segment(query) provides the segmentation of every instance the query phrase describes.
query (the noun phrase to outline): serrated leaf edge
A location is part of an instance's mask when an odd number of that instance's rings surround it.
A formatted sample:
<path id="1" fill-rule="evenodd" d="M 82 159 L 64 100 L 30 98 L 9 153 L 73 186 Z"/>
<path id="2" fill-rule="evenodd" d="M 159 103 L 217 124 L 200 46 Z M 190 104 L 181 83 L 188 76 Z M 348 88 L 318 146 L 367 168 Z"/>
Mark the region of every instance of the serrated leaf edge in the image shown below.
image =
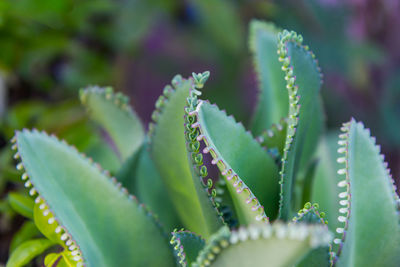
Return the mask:
<path id="1" fill-rule="evenodd" d="M 250 51 L 253 55 L 252 60 L 253 69 L 255 70 L 257 81 L 257 98 L 256 109 L 257 111 L 258 107 L 261 103 L 261 99 L 260 94 L 261 96 L 263 92 L 262 89 L 262 77 L 259 64 L 257 60 L 255 60 L 257 53 L 256 45 L 255 43 L 256 35 L 256 31 L 261 30 L 259 29 L 264 29 L 268 31 L 274 31 L 277 33 L 281 30 L 272 23 L 265 22 L 261 20 L 253 19 L 250 23 L 250 32 L 248 40 L 248 46 Z M 254 114 L 252 119 L 254 120 Z"/>
<path id="2" fill-rule="evenodd" d="M 81 102 L 84 104 L 88 103 L 87 102 L 87 98 L 89 94 L 96 94 L 102 97 L 106 100 L 113 104 L 124 112 L 129 116 L 135 116 L 136 118 L 136 115 L 133 108 L 129 105 L 129 97 L 120 92 L 115 93 L 112 87 L 102 87 L 94 85 L 95 86 L 89 86 L 84 88 L 80 90 L 79 94 Z M 87 108 L 89 112 L 90 112 L 90 108 Z"/>
<path id="3" fill-rule="evenodd" d="M 179 263 L 182 267 L 186 267 L 188 264 L 186 257 L 186 254 L 180 238 L 178 234 L 187 234 L 192 236 L 195 238 L 201 240 L 205 245 L 205 239 L 204 239 L 200 236 L 192 232 L 183 229 L 179 230 L 179 232 L 176 228 L 171 234 L 171 238 L 170 243 L 173 247 L 176 252 L 178 257 L 179 257 Z"/>
<path id="4" fill-rule="evenodd" d="M 300 97 L 298 94 L 299 87 L 296 83 L 296 76 L 294 76 L 292 62 L 291 64 L 291 59 L 288 55 L 288 50 L 287 43 L 290 41 L 308 53 L 312 58 L 316 68 L 320 74 L 321 79 L 320 80 L 322 85 L 323 75 L 313 52 L 309 50 L 309 46 L 303 45 L 303 37 L 295 32 L 285 30 L 278 34 L 278 48 L 277 52 L 279 61 L 282 62 L 282 70 L 285 74 L 285 79 L 287 82 L 286 88 L 288 89 L 289 97 L 289 113 L 287 119 L 287 133 L 282 160 L 282 167 L 280 173 L 281 178 L 279 184 L 280 182 L 281 189 L 279 205 L 279 213 L 280 215 L 283 205 L 283 194 L 284 178 L 286 163 L 295 136 L 299 118 L 300 107 L 299 102 Z"/>
<path id="5" fill-rule="evenodd" d="M 222 215 L 224 222 L 228 225 L 230 229 L 235 228 L 237 227 L 238 223 L 238 221 L 234 218 L 232 210 L 232 207 L 223 202 L 222 197 L 225 193 L 227 189 L 226 186 L 226 181 L 223 179 L 219 179 L 214 183 L 215 185 L 215 190 L 216 194 L 214 200 L 219 205 L 219 209 Z"/>
<path id="6" fill-rule="evenodd" d="M 197 141 L 204 141 L 205 147 L 202 152 L 203 154 L 210 153 L 213 159 L 211 163 L 217 166 L 223 176 L 226 177 L 226 180 L 231 183 L 236 190 L 234 191 L 238 194 L 247 193 L 246 204 L 251 206 L 251 210 L 255 213 L 255 217 L 256 221 L 264 222 L 269 224 L 269 219 L 265 213 L 264 208 L 248 186 L 246 185 L 238 175 L 230 166 L 219 154 L 218 150 L 210 139 L 206 136 L 201 124 L 198 118 L 199 114 L 199 110 L 202 104 L 207 101 L 199 100 L 195 110 L 190 113 L 191 116 L 196 116 L 196 121 L 190 126 L 193 128 L 198 128 L 201 134 L 197 136 Z M 238 125 L 244 129 L 245 129 L 243 125 L 235 120 L 233 116 L 228 116 L 228 118 L 234 122 L 234 124 Z M 255 142 L 256 142 L 253 136 L 249 131 L 245 131 L 251 138 Z M 212 104 L 212 106 L 218 108 L 216 104 Z M 222 111 L 226 116 L 226 112 L 223 109 Z"/>
<path id="7" fill-rule="evenodd" d="M 200 178 L 200 182 L 204 189 L 207 193 L 208 197 L 221 220 L 225 223 L 225 218 L 220 210 L 219 202 L 216 202 L 215 199 L 217 192 L 212 179 L 208 175 L 208 171 L 206 166 L 203 161 L 203 156 L 200 151 L 200 142 L 199 137 L 201 134 L 197 128 L 193 126 L 197 117 L 193 115 L 196 105 L 198 101 L 197 96 L 201 94 L 201 92 L 195 89 L 195 84 L 192 77 L 188 78 L 191 81 L 192 85 L 189 91 L 189 96 L 187 99 L 187 105 L 185 106 L 184 125 L 184 130 L 186 146 L 189 156 L 191 160 L 191 166 L 196 172 Z M 206 180 L 206 183 L 203 181 Z"/>
<path id="8" fill-rule="evenodd" d="M 338 169 L 337 174 L 344 176 L 344 179 L 339 181 L 337 185 L 341 191 L 338 195 L 340 199 L 339 203 L 342 207 L 339 208 L 339 213 L 343 215 L 338 215 L 338 221 L 342 223 L 341 227 L 337 227 L 335 233 L 335 237 L 330 247 L 330 260 L 331 266 L 334 266 L 342 250 L 346 236 L 346 232 L 351 214 L 351 186 L 349 174 L 349 139 L 351 123 L 355 123 L 361 126 L 368 134 L 379 155 L 381 160 L 380 164 L 383 165 L 387 172 L 388 181 L 389 185 L 392 189 L 393 198 L 397 204 L 399 219 L 400 221 L 400 200 L 398 195 L 396 192 L 397 189 L 387 162 L 385 162 L 383 153 L 382 155 L 380 145 L 377 145 L 375 137 L 371 136 L 370 130 L 366 128 L 361 122 L 356 122 L 353 117 L 349 122 L 344 123 L 340 129 L 343 133 L 339 134 L 339 139 L 338 143 L 339 147 L 337 151 L 339 155 L 336 161 L 340 164 L 344 164 L 343 168 Z"/>
<path id="9" fill-rule="evenodd" d="M 11 140 L 12 146 L 12 150 L 17 150 L 13 158 L 21 161 L 16 165 L 16 169 L 23 172 L 21 178 L 24 182 L 24 186 L 29 190 L 29 195 L 35 199 L 35 203 L 40 204 L 39 209 L 43 211 L 42 215 L 48 218 L 48 223 L 51 224 L 55 223 L 58 226 L 55 228 L 55 232 L 60 238 L 60 243 L 64 243 L 65 247 L 67 247 L 73 258 L 77 263 L 77 267 L 82 266 L 86 266 L 85 263 L 84 256 L 78 244 L 68 230 L 59 220 L 40 193 L 35 187 L 30 178 L 29 174 L 25 168 L 21 158 L 21 153 L 18 148 L 18 143 L 17 136 L 20 131 L 16 131 L 14 136 Z M 80 153 L 75 146 L 68 145 L 68 144 L 64 139 L 60 140 L 53 134 L 49 135 L 44 131 L 38 131 L 36 128 L 31 131 L 36 134 L 41 134 L 56 141 L 57 142 L 74 151 L 74 153 L 82 159 L 89 163 L 89 165 L 97 169 L 102 174 L 107 177 L 116 188 L 131 201 L 132 201 L 140 207 L 146 215 L 152 219 L 162 234 L 167 238 L 167 237 L 160 222 L 144 204 L 140 203 L 134 195 L 129 194 L 128 190 L 121 185 L 114 176 L 113 178 L 108 171 L 103 169 L 99 164 L 94 162 L 92 158 L 87 157 L 84 153 Z M 30 132 L 29 130 L 23 128 L 22 132 Z"/>
<path id="10" fill-rule="evenodd" d="M 295 223 L 296 223 L 300 222 L 307 214 L 312 213 L 318 217 L 319 221 L 322 225 L 327 225 L 329 221 L 325 220 L 325 213 L 319 211 L 319 205 L 316 203 L 312 204 L 312 206 L 310 202 L 306 202 L 303 208 L 304 209 L 300 209 L 296 216 L 291 220 Z"/>
<path id="11" fill-rule="evenodd" d="M 270 149 L 269 148 L 265 143 L 266 140 L 270 138 L 276 137 L 277 133 L 284 131 L 286 129 L 288 121 L 287 118 L 283 118 L 277 123 L 273 123 L 269 129 L 265 129 L 260 135 L 255 138 L 255 139 L 260 145 L 266 149 Z"/>
<path id="12" fill-rule="evenodd" d="M 167 104 L 172 95 L 173 95 L 184 80 L 180 74 L 174 76 L 172 80 L 170 86 L 169 84 L 164 87 L 163 92 L 157 99 L 155 104 L 155 108 L 151 116 L 152 121 L 149 124 L 148 136 L 150 137 L 149 139 L 150 145 L 152 140 L 155 133 L 156 128 L 158 119 L 164 111 L 164 108 Z"/>
<path id="13" fill-rule="evenodd" d="M 280 239 L 294 240 L 298 240 L 302 241 L 308 238 L 310 246 L 313 248 L 324 245 L 328 245 L 332 238 L 331 234 L 323 225 L 310 225 L 302 223 L 294 224 L 286 224 L 277 221 L 272 224 L 256 225 L 251 225 L 247 227 L 240 227 L 237 231 L 227 232 L 219 232 L 200 253 L 196 261 L 196 266 L 209 266 L 218 256 L 223 250 L 231 246 L 250 240 L 269 239 L 273 237 Z"/>

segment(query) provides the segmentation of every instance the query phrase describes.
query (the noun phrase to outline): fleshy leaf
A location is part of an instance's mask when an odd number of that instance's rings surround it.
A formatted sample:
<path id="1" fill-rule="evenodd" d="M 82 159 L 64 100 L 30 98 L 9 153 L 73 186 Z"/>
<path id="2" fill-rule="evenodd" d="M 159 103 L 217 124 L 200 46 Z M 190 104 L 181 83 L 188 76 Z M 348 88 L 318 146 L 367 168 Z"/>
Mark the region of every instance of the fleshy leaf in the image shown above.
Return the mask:
<path id="1" fill-rule="evenodd" d="M 104 88 L 93 86 L 80 91 L 80 97 L 81 101 L 87 108 L 91 117 L 105 129 L 112 139 L 116 146 L 122 162 L 126 160 L 130 156 L 139 149 L 144 139 L 144 129 L 140 120 L 133 110 L 129 105 L 129 98 L 120 93 L 113 94 L 113 88 L 109 87 Z"/>
<path id="2" fill-rule="evenodd" d="M 326 217 L 325 212 L 321 212 L 317 203 L 312 204 L 309 202 L 307 202 L 302 209 L 298 212 L 297 216 L 293 218 L 293 222 L 297 224 L 298 223 L 319 224 L 325 226 L 326 230 L 328 230 L 327 226 L 329 222 L 324 218 Z M 325 267 L 330 266 L 330 259 L 329 248 L 328 243 L 327 245 L 311 251 L 304 256 L 296 265 L 296 267 Z"/>
<path id="3" fill-rule="evenodd" d="M 279 34 L 279 40 L 278 51 L 279 59 L 282 63 L 282 69 L 285 73 L 286 86 L 289 96 L 289 108 L 287 134 L 282 162 L 281 179 L 281 196 L 279 214 L 279 218 L 286 221 L 290 219 L 294 214 L 294 210 L 298 210 L 303 203 L 301 203 L 301 196 L 295 196 L 295 189 L 296 179 L 299 171 L 305 168 L 313 153 L 317 142 L 319 133 L 322 129 L 320 117 L 322 113 L 319 94 L 319 90 L 321 85 L 321 74 L 313 53 L 309 51 L 307 46 L 302 45 L 302 36 L 286 30 Z"/>
<path id="4" fill-rule="evenodd" d="M 399 200 L 394 183 L 383 157 L 380 153 L 380 147 L 375 144 L 375 139 L 370 136 L 369 130 L 364 128 L 363 124 L 352 119 L 349 123 L 344 124 L 342 128 L 344 133 L 340 135 L 339 147 L 338 151 L 339 155 L 338 162 L 342 164 L 342 168 L 337 171 L 344 178 L 338 184 L 342 191 L 339 195 L 341 207 L 339 211 L 342 215 L 337 218 L 343 225 L 336 229 L 337 237 L 334 241 L 333 253 L 332 257 L 337 266 L 397 266 L 400 261 L 400 249 Z"/>
<path id="5" fill-rule="evenodd" d="M 28 218 L 32 219 L 33 217 L 33 211 L 34 201 L 28 196 L 15 192 L 10 192 L 8 195 L 8 199 L 11 207 L 18 213 Z"/>
<path id="6" fill-rule="evenodd" d="M 329 222 L 328 227 L 330 231 L 335 232 L 336 228 L 339 227 L 339 223 L 337 219 L 339 215 L 339 208 L 340 208 L 338 195 L 340 192 L 337 183 L 339 178 L 337 172 L 340 165 L 337 161 L 337 133 L 330 133 L 322 138 L 317 150 L 317 154 L 319 161 L 315 171 L 315 177 L 313 183 L 311 201 L 319 203 L 320 208 L 326 212 L 326 218 Z"/>
<path id="7" fill-rule="evenodd" d="M 160 97 L 156 103 L 156 109 L 153 113 L 152 118 L 155 123 L 150 126 L 151 145 L 150 145 L 152 157 L 163 179 L 169 194 L 185 227 L 190 230 L 200 234 L 206 239 L 211 235 L 214 230 L 215 225 L 218 221 L 214 215 L 213 220 L 207 220 L 206 214 L 215 213 L 211 204 L 200 183 L 198 177 L 192 177 L 191 168 L 189 164 L 184 131 L 184 109 L 189 92 L 193 85 L 193 79 L 183 79 L 180 75 L 176 75 L 172 81 L 175 90 L 169 85 L 165 87 L 164 94 Z M 202 194 L 198 194 L 203 190 Z M 219 227 L 223 224 L 219 223 Z"/>
<path id="8" fill-rule="evenodd" d="M 253 60 L 259 83 L 259 88 L 258 101 L 252 122 L 252 132 L 256 135 L 260 135 L 265 130 L 270 128 L 274 123 L 278 123 L 280 119 L 287 116 L 288 110 L 288 97 L 285 89 L 286 87 L 285 76 L 281 69 L 276 52 L 278 49 L 278 30 L 273 24 L 255 20 L 250 23 L 250 29 L 249 46 L 253 56 Z"/>
<path id="9" fill-rule="evenodd" d="M 330 266 L 329 246 L 327 245 L 326 245 L 313 250 L 306 254 L 295 266 L 298 267 L 326 267 Z"/>
<path id="10" fill-rule="evenodd" d="M 185 108 L 184 124 L 185 132 L 184 130 L 188 158 L 193 180 L 203 212 L 203 216 L 209 225 L 209 232 L 212 233 L 216 232 L 222 225 L 224 217 L 222 213 L 219 209 L 219 203 L 215 201 L 216 191 L 213 179 L 209 174 L 207 164 L 203 159 L 203 155 L 200 151 L 200 141 L 198 138 L 201 132 L 196 128 L 192 126 L 195 118 L 192 114 L 194 111 L 198 100 L 197 97 L 202 94 L 198 89 L 203 88 L 205 82 L 211 73 L 207 71 L 205 72 L 196 74 L 192 73 L 194 84 L 189 93 L 190 94 L 187 99 L 187 105 Z"/>
<path id="11" fill-rule="evenodd" d="M 51 254 L 47 254 L 44 261 L 44 265 L 47 267 L 53 267 L 56 262 L 59 261 L 62 256 L 60 253 L 49 253 Z M 59 267 L 59 263 L 55 266 Z"/>
<path id="12" fill-rule="evenodd" d="M 205 245 L 205 240 L 199 236 L 191 232 L 182 230 L 178 231 L 176 230 L 171 233 L 172 237 L 170 242 L 174 249 L 175 255 L 179 264 L 184 267 L 189 266 L 197 259 L 198 253 L 202 250 Z"/>
<path id="13" fill-rule="evenodd" d="M 25 130 L 16 133 L 14 146 L 23 161 L 17 165 L 17 169 L 25 169 L 26 173 L 22 176 L 26 179 L 25 186 L 29 188 L 32 195 L 39 194 L 35 201 L 43 206 L 39 208 L 47 219 L 49 224 L 60 224 L 54 231 L 61 234 L 60 238 L 71 251 L 74 261 L 79 265 L 83 258 L 86 266 L 116 266 L 159 265 L 168 266 L 173 264 L 173 259 L 167 242 L 160 229 L 143 205 L 139 204 L 133 196 L 128 195 L 127 190 L 117 183 L 115 178 L 110 178 L 98 165 L 94 164 L 75 149 L 60 141 L 55 136 L 49 136 L 42 132 Z M 153 257 L 155 252 L 159 257 Z"/>
<path id="14" fill-rule="evenodd" d="M 278 223 L 253 226 L 240 229 L 231 233 L 223 230 L 217 233 L 200 253 L 194 266 L 250 266 L 292 266 L 300 260 L 305 255 L 311 251 L 323 246 L 327 246 L 331 239 L 331 234 L 322 225 L 291 224 L 287 225 L 277 222 Z"/>
<path id="15" fill-rule="evenodd" d="M 149 145 L 147 140 L 145 140 L 141 148 L 133 155 L 126 160 L 120 170 L 116 175 L 117 180 L 133 194 L 138 198 L 139 202 L 144 203 L 160 220 L 165 228 L 166 232 L 170 232 L 177 227 L 181 226 L 175 209 L 170 199 L 162 179 L 149 153 Z"/>
<path id="16" fill-rule="evenodd" d="M 73 258 L 73 256 L 65 250 L 64 251 L 57 253 L 51 253 L 47 255 L 46 256 L 44 262 L 46 267 L 54 267 L 52 266 L 61 267 L 71 267 L 75 266 Z M 53 265 L 56 263 L 57 263 L 57 265 Z"/>
<path id="17" fill-rule="evenodd" d="M 147 143 L 145 143 L 139 152 L 139 157 L 135 172 L 134 180 L 135 182 L 135 190 L 132 192 L 136 195 L 140 202 L 144 203 L 160 220 L 165 228 L 165 230 L 169 232 L 181 224 L 176 213 L 176 211 L 166 190 L 164 183 L 153 162 L 149 154 L 149 148 Z"/>
<path id="18" fill-rule="evenodd" d="M 255 140 L 250 133 L 246 131 L 243 125 L 239 124 L 231 117 L 226 116 L 224 112 L 219 110 L 216 106 L 204 101 L 200 100 L 193 114 L 196 119 L 192 126 L 200 128 L 200 134 L 196 139 L 203 140 L 206 146 L 202 153 L 210 153 L 213 158 L 212 164 L 216 164 L 227 181 L 227 187 L 231 194 L 235 207 L 236 212 L 239 218 L 239 223 L 247 225 L 261 221 L 268 221 L 264 211 L 264 204 L 266 213 L 273 218 L 276 218 L 279 196 L 278 173 L 278 169 L 274 161 L 268 154 Z"/>
<path id="19" fill-rule="evenodd" d="M 46 239 L 33 239 L 35 240 L 30 240 L 23 243 L 14 250 L 9 259 L 5 267 L 21 267 L 27 264 L 36 257 L 40 255 L 55 243 L 51 241 Z"/>
<path id="20" fill-rule="evenodd" d="M 325 212 L 320 211 L 318 203 L 311 204 L 310 202 L 306 202 L 303 208 L 299 210 L 296 217 L 293 218 L 293 222 L 297 224 L 298 223 L 317 224 L 325 226 L 326 230 L 328 230 L 327 226 L 328 222 L 325 218 L 326 217 Z M 311 251 L 304 256 L 296 265 L 296 267 L 326 267 L 330 265 L 329 257 L 329 248 L 328 243 L 327 245 Z"/>
<path id="21" fill-rule="evenodd" d="M 60 238 L 64 233 L 61 227 L 56 220 L 52 219 L 53 217 L 49 210 L 48 210 L 45 202 L 42 198 L 37 198 L 34 208 L 34 222 L 39 231 L 46 237 L 53 242 L 62 246 L 65 248 L 68 248 L 67 244 Z M 49 219 L 51 219 L 52 223 L 49 223 Z M 71 243 L 69 247 L 73 248 L 75 247 L 71 247 Z"/>

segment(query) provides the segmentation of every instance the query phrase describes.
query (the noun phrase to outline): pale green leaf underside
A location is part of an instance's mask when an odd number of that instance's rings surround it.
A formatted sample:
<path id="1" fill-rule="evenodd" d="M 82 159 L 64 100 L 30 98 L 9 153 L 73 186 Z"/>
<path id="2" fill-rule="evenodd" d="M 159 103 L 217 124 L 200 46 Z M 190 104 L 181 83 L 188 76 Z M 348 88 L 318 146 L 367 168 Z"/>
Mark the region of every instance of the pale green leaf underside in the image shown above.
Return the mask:
<path id="1" fill-rule="evenodd" d="M 400 237 L 399 216 L 396 203 L 398 198 L 395 194 L 392 180 L 381 158 L 379 148 L 375 145 L 375 141 L 370 136 L 369 130 L 366 130 L 362 124 L 352 120 L 349 126 L 348 135 L 347 152 L 348 176 L 350 187 L 350 217 L 342 251 L 336 266 L 397 266 L 400 261 Z"/>
<path id="2" fill-rule="evenodd" d="M 315 172 L 315 176 L 312 188 L 312 196 L 311 198 L 312 202 L 318 203 L 320 207 L 320 210 L 325 211 L 329 229 L 334 233 L 339 224 L 338 219 L 340 206 L 338 196 L 340 192 L 337 184 L 339 180 L 337 172 L 340 166 L 337 162 L 337 152 L 338 146 L 337 141 L 337 133 L 330 133 L 322 138 L 317 149 L 317 155 L 319 159 Z"/>
<path id="3" fill-rule="evenodd" d="M 32 239 L 34 240 L 30 240 L 23 243 L 18 247 L 17 247 L 11 255 L 7 263 L 6 267 L 22 267 L 26 265 L 32 260 L 36 257 L 43 253 L 43 252 L 55 244 L 51 241 L 46 239 Z"/>
<path id="4" fill-rule="evenodd" d="M 267 215 L 274 219 L 277 214 L 279 196 L 278 173 L 278 169 L 272 158 L 269 155 L 253 138 L 250 133 L 246 132 L 245 128 L 231 117 L 226 116 L 224 112 L 219 110 L 217 106 L 201 101 L 196 111 L 201 134 L 202 134 L 209 150 L 221 172 L 230 170 L 237 174 L 244 184 L 242 188 L 247 186 L 258 199 L 264 207 Z M 233 180 L 227 180 L 227 186 L 230 192 L 241 224 L 247 224 L 256 222 L 256 212 L 252 211 L 252 205 L 245 202 L 249 195 L 244 192 L 238 194 L 236 190 L 241 187 L 233 187 Z M 228 175 L 224 174 L 226 179 L 231 173 L 228 171 Z"/>
<path id="5" fill-rule="evenodd" d="M 136 196 L 140 202 L 145 204 L 160 220 L 164 228 L 168 232 L 170 232 L 177 227 L 181 226 L 175 209 L 170 199 L 162 179 L 149 153 L 149 145 L 146 139 L 143 144 L 136 153 L 127 159 L 116 175 L 116 177 L 128 191 Z"/>
<path id="6" fill-rule="evenodd" d="M 306 167 L 306 164 L 310 159 L 317 144 L 318 137 L 322 129 L 320 116 L 322 112 L 319 100 L 319 91 L 321 83 L 320 77 L 320 73 L 312 54 L 302 46 L 298 44 L 296 40 L 289 39 L 285 42 L 283 47 L 287 49 L 287 56 L 290 60 L 289 69 L 293 66 L 293 72 L 292 76 L 296 77 L 295 83 L 298 87 L 297 96 L 299 96 L 298 103 L 299 107 L 299 115 L 294 114 L 295 110 L 291 109 L 288 116 L 289 120 L 288 127 L 297 129 L 288 136 L 286 143 L 290 143 L 289 147 L 285 148 L 287 151 L 283 163 L 283 176 L 282 199 L 280 213 L 280 218 L 284 220 L 290 219 L 293 215 L 304 203 L 299 203 L 300 197 L 294 194 L 294 187 L 296 183 L 296 178 L 299 171 Z M 289 103 L 296 105 L 296 95 Z M 295 126 L 295 120 L 290 118 L 298 116 L 298 124 Z M 289 99 L 292 95 L 289 89 Z"/>
<path id="7" fill-rule="evenodd" d="M 281 69 L 281 65 L 278 60 L 277 49 L 278 40 L 277 35 L 279 30 L 272 24 L 260 21 L 254 20 L 250 24 L 250 31 L 249 42 L 250 50 L 253 55 L 253 61 L 256 71 L 259 83 L 259 88 L 258 101 L 251 126 L 252 131 L 254 135 L 259 135 L 265 130 L 270 128 L 273 123 L 278 123 L 280 119 L 287 116 L 288 110 L 288 99 L 286 91 L 286 83 L 284 77 L 285 76 Z"/>
<path id="8" fill-rule="evenodd" d="M 131 199 L 94 165 L 72 148 L 52 137 L 36 131 L 31 132 L 25 130 L 16 134 L 19 153 L 30 180 L 47 204 L 58 221 L 64 226 L 80 248 L 87 266 L 108 266 L 171 265 L 173 261 L 168 244 L 153 220 L 135 200 Z M 159 257 L 153 257 L 156 252 Z"/>
<path id="9" fill-rule="evenodd" d="M 133 192 L 138 198 L 140 202 L 144 203 L 160 220 L 160 221 L 165 228 L 167 232 L 171 232 L 175 228 L 181 225 L 179 218 L 166 190 L 165 185 L 152 160 L 149 154 L 149 149 L 147 144 L 144 144 L 139 153 L 140 153 L 134 177 L 135 185 L 135 189 Z"/>
<path id="10" fill-rule="evenodd" d="M 154 129 L 154 133 L 151 140 L 151 155 L 163 179 L 171 199 L 183 223 L 185 228 L 202 235 L 205 239 L 212 233 L 211 229 L 216 222 L 215 220 L 208 222 L 203 214 L 203 208 L 210 212 L 215 212 L 206 194 L 198 195 L 197 190 L 205 190 L 202 188 L 195 189 L 201 186 L 200 181 L 193 181 L 199 177 L 192 177 L 192 175 L 188 159 L 186 144 L 184 133 L 184 108 L 186 105 L 186 99 L 193 84 L 190 79 L 174 78 L 173 83 L 176 90 L 171 95 L 165 104 L 157 119 Z"/>
<path id="11" fill-rule="evenodd" d="M 209 262 L 211 266 L 215 267 L 220 266 L 238 267 L 245 266 L 268 266 L 275 267 L 292 266 L 298 262 L 309 252 L 321 246 L 326 246 L 330 239 L 330 235 L 325 228 L 318 226 L 312 226 L 303 224 L 297 225 L 284 225 L 280 223 L 256 227 L 252 226 L 248 228 L 240 228 L 237 232 L 233 232 L 229 234 L 221 235 L 221 238 L 206 246 L 205 250 L 201 252 L 197 261 L 198 264 Z"/>
<path id="12" fill-rule="evenodd" d="M 123 97 L 117 97 L 117 95 L 112 92 L 111 88 L 90 87 L 81 91 L 81 101 L 87 108 L 92 119 L 96 121 L 99 125 L 105 129 L 112 139 L 116 146 L 121 160 L 124 161 L 136 151 L 139 149 L 144 139 L 144 129 L 140 120 L 133 110 L 127 103 L 123 103 Z"/>

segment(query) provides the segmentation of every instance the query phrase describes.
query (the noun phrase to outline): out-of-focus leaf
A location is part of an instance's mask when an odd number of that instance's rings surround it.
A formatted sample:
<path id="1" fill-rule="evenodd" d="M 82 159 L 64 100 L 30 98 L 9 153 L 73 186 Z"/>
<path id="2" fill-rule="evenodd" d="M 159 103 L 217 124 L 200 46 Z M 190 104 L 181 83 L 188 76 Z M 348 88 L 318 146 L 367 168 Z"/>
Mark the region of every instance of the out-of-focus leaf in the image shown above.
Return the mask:
<path id="1" fill-rule="evenodd" d="M 34 222 L 30 221 L 26 221 L 18 231 L 14 235 L 10 245 L 9 252 L 12 253 L 20 244 L 37 236 L 41 234 L 35 225 Z"/>
<path id="2" fill-rule="evenodd" d="M 194 6 L 195 11 L 199 13 L 199 23 L 203 29 L 218 45 L 232 54 L 238 53 L 243 45 L 243 32 L 238 11 L 233 1 L 219 0 L 191 0 L 190 3 Z"/>
<path id="3" fill-rule="evenodd" d="M 33 213 L 34 201 L 28 196 L 27 195 L 15 192 L 10 192 L 8 196 L 9 201 L 12 208 L 18 213 L 28 218 L 33 219 Z"/>
<path id="4" fill-rule="evenodd" d="M 18 246 L 11 255 L 6 265 L 6 267 L 21 267 L 26 265 L 27 264 L 36 257 L 38 256 L 53 245 L 55 243 L 51 241 L 46 239 L 35 239 L 33 240 L 27 241 Z"/>

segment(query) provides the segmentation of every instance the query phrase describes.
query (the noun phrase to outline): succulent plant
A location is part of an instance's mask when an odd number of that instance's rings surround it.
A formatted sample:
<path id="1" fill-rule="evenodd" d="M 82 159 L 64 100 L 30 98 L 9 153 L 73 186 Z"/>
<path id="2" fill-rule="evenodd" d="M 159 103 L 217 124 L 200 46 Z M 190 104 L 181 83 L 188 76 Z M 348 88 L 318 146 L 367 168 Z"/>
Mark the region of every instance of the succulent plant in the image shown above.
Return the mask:
<path id="1" fill-rule="evenodd" d="M 324 119 L 320 93 L 322 76 L 314 55 L 302 42 L 302 37 L 294 32 L 282 31 L 265 22 L 253 21 L 250 27 L 250 46 L 259 81 L 259 100 L 250 126 L 251 132 L 215 105 L 201 99 L 201 89 L 209 77 L 209 72 L 197 73 L 186 79 L 176 75 L 157 100 L 148 133 L 129 104 L 128 98 L 110 88 L 90 87 L 82 90 L 80 96 L 90 115 L 108 134 L 120 164 L 120 170 L 112 175 L 64 141 L 38 130 L 18 130 L 13 139 L 16 159 L 21 159 L 16 168 L 23 171 L 22 178 L 34 201 L 13 195 L 14 207 L 32 219 L 43 237 L 24 242 L 13 251 L 7 266 L 20 266 L 46 251 L 45 266 L 330 266 L 396 266 L 400 260 L 399 200 L 392 178 L 375 141 L 361 123 L 353 119 L 342 126 L 337 149 L 333 133 L 322 136 Z"/>

